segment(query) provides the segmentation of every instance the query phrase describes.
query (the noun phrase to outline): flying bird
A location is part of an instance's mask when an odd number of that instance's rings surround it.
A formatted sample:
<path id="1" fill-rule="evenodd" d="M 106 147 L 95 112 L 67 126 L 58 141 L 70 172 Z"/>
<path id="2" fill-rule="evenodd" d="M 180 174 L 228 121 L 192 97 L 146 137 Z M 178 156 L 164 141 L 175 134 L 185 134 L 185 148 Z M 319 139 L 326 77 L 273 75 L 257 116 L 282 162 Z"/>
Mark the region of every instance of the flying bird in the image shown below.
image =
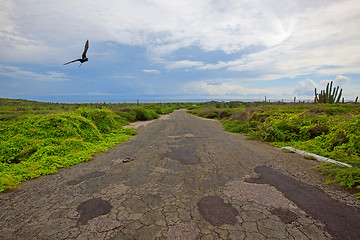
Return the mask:
<path id="1" fill-rule="evenodd" d="M 85 46 L 82 56 L 82 58 L 71 61 L 64 64 L 65 65 L 78 61 L 79 61 L 82 63 L 78 66 L 80 67 L 84 62 L 88 61 L 88 58 L 86 56 L 87 51 L 89 47 L 89 41 L 87 40 L 85 44 Z"/>

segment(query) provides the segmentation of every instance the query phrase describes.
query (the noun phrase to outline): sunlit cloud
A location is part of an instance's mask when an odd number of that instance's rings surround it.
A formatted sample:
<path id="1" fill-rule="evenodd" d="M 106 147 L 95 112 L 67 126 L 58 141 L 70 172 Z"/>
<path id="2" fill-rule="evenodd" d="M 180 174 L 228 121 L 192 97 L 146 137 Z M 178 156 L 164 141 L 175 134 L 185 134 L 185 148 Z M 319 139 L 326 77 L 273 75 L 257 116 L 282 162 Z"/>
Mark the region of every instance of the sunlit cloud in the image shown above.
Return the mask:
<path id="1" fill-rule="evenodd" d="M 316 83 L 311 79 L 305 79 L 307 80 L 299 81 L 295 88 L 295 92 L 294 90 L 295 95 L 300 96 L 309 96 L 314 95 L 314 90 L 316 86 Z"/>
<path id="2" fill-rule="evenodd" d="M 156 74 L 160 74 L 161 72 L 159 70 L 153 69 L 144 69 L 146 70 L 142 70 L 142 72 Z"/>
<path id="3" fill-rule="evenodd" d="M 203 63 L 199 61 L 182 60 L 180 61 L 167 62 L 166 64 L 166 68 L 169 69 L 183 69 L 192 68 L 196 67 L 203 66 Z"/>
<path id="4" fill-rule="evenodd" d="M 240 84 L 238 84 L 233 80 L 228 80 L 228 79 L 223 82 L 219 80 L 211 81 L 199 81 L 187 83 L 184 87 L 184 92 L 196 94 L 207 95 L 214 95 L 218 96 L 225 95 L 240 96 L 244 98 L 254 97 L 257 98 L 262 98 L 265 96 L 269 96 L 274 97 L 278 96 L 282 93 L 283 89 L 277 88 L 269 88 L 265 89 L 251 88 L 245 87 Z"/>

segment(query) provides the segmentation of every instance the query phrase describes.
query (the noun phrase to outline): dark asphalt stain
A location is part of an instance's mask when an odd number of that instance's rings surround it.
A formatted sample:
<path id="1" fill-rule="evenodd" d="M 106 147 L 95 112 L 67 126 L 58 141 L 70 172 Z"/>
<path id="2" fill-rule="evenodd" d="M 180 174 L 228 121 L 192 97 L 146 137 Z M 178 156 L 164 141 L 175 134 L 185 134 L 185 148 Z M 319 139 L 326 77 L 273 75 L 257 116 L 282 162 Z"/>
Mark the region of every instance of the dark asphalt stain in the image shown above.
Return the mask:
<path id="1" fill-rule="evenodd" d="M 81 176 L 75 179 L 71 180 L 67 182 L 67 185 L 75 185 L 90 179 L 98 177 L 103 176 L 105 173 L 101 171 L 93 171 L 95 172 L 91 172 L 87 174 Z"/>
<path id="2" fill-rule="evenodd" d="M 303 210 L 316 219 L 325 224 L 328 232 L 336 239 L 360 239 L 360 209 L 348 206 L 345 204 L 333 199 L 320 189 L 305 183 L 298 181 L 279 172 L 267 166 L 260 166 L 255 168 L 255 172 L 259 174 L 259 178 L 252 178 L 246 179 L 246 182 L 262 184 L 269 184 L 275 187 L 284 194 L 284 196 L 299 206 Z"/>
<path id="3" fill-rule="evenodd" d="M 298 215 L 291 211 L 287 209 L 281 208 L 275 208 L 271 210 L 272 214 L 273 214 L 277 216 L 281 219 L 281 221 L 287 224 L 290 223 L 295 222 L 298 217 Z"/>
<path id="4" fill-rule="evenodd" d="M 195 154 L 195 147 L 193 146 L 183 146 L 179 147 L 176 147 L 172 148 L 172 151 L 165 154 L 165 156 L 170 158 L 176 160 L 185 165 L 195 165 L 200 163 L 201 161 L 199 157 Z"/>
<path id="5" fill-rule="evenodd" d="M 209 196 L 202 198 L 198 203 L 198 209 L 206 221 L 208 221 L 211 225 L 215 226 L 219 226 L 225 223 L 228 224 L 234 225 L 237 221 L 236 216 L 240 213 L 229 203 L 224 203 L 222 199 L 220 197 L 216 196 Z"/>
<path id="6" fill-rule="evenodd" d="M 94 198 L 86 201 L 82 203 L 78 206 L 77 210 L 80 214 L 80 216 L 78 220 L 79 223 L 83 225 L 87 223 L 90 220 L 96 217 L 107 214 L 111 211 L 112 207 L 110 203 L 107 201 L 103 200 L 100 198 Z"/>

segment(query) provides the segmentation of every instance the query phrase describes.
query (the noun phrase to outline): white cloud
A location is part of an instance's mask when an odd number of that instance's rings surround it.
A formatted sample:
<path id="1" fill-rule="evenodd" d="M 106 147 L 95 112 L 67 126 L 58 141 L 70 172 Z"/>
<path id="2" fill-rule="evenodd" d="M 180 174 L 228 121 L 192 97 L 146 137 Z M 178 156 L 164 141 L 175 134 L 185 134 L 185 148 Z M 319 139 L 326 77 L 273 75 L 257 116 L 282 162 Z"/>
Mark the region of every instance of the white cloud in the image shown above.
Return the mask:
<path id="1" fill-rule="evenodd" d="M 127 75 L 123 76 L 113 76 L 110 78 L 118 78 L 133 79 L 140 79 L 138 77 L 130 75 Z"/>
<path id="2" fill-rule="evenodd" d="M 50 61 L 54 62 L 69 56 L 83 47 L 83 40 L 88 38 L 95 42 L 114 42 L 134 46 L 146 47 L 149 58 L 155 57 L 167 59 L 166 69 L 197 69 L 201 70 L 218 69 L 225 69 L 229 71 L 244 71 L 256 73 L 258 79 L 271 80 L 278 78 L 301 76 L 315 73 L 336 75 L 343 74 L 360 74 L 360 32 L 358 28 L 360 21 L 360 5 L 357 0 L 310 0 L 290 0 L 285 2 L 280 0 L 239 1 L 235 0 L 218 1 L 208 0 L 197 0 L 169 1 L 163 0 L 151 1 L 135 0 L 131 1 L 121 0 L 104 0 L 100 2 L 88 0 L 77 1 L 69 0 L 57 1 L 49 0 L 22 0 L 21 2 L 5 1 L 0 9 L 0 42 L 0 51 L 1 61 L 46 63 Z M 215 64 L 208 63 L 206 59 L 174 61 L 171 57 L 177 50 L 194 46 L 206 51 L 220 50 L 227 54 L 240 54 L 237 58 L 231 61 L 220 61 Z M 253 46 L 262 46 L 261 50 L 241 52 Z M 333 66 L 325 69 L 324 66 Z"/>
<path id="3" fill-rule="evenodd" d="M 333 86 L 338 86 L 342 87 L 346 85 L 350 82 L 350 78 L 342 75 L 337 75 L 335 79 L 331 80 L 323 80 L 319 83 L 323 86 L 323 89 L 326 85 L 328 83 L 332 81 L 333 81 Z"/>
<path id="4" fill-rule="evenodd" d="M 294 93 L 299 96 L 310 96 L 314 95 L 314 90 L 316 87 L 316 83 L 311 79 L 305 79 L 307 80 L 299 81 L 298 83 L 295 88 L 295 89 Z"/>
<path id="5" fill-rule="evenodd" d="M 49 71 L 45 73 L 38 73 L 21 69 L 21 68 L 14 66 L 0 65 L 0 76 L 3 76 L 18 79 L 23 79 L 39 81 L 51 81 L 49 82 L 58 81 L 67 81 L 69 80 L 69 76 L 61 72 Z"/>
<path id="6" fill-rule="evenodd" d="M 339 75 L 337 76 L 336 77 L 334 81 L 334 84 L 339 86 L 343 86 L 346 85 L 349 81 L 350 83 L 350 78 L 345 76 Z"/>
<path id="7" fill-rule="evenodd" d="M 97 96 L 108 96 L 115 95 L 110 93 L 96 92 L 89 92 L 86 94 L 84 95 Z"/>
<path id="8" fill-rule="evenodd" d="M 269 97 L 278 98 L 282 94 L 283 89 L 276 88 L 259 89 L 261 88 L 248 88 L 238 84 L 235 79 L 226 79 L 222 80 L 218 80 L 204 81 L 191 82 L 186 84 L 183 88 L 185 93 L 189 93 L 205 95 L 210 95 L 223 96 L 227 95 L 240 96 L 243 98 L 263 98 L 265 95 Z"/>
<path id="9" fill-rule="evenodd" d="M 168 69 L 175 69 L 190 68 L 203 66 L 203 63 L 199 61 L 182 60 L 180 61 L 165 62 L 167 70 Z"/>
<path id="10" fill-rule="evenodd" d="M 160 74 L 161 72 L 159 70 L 151 69 L 144 69 L 146 70 L 142 70 L 142 72 L 156 74 Z"/>

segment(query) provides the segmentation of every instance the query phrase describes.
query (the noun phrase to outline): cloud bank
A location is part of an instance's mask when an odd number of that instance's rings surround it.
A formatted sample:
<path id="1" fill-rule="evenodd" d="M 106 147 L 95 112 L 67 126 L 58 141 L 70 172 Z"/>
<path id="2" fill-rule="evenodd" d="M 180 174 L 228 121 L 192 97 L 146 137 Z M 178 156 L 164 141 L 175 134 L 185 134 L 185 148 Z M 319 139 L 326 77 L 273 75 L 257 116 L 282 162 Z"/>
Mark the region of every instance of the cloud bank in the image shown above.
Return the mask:
<path id="1" fill-rule="evenodd" d="M 286 1 L 276 0 L 271 1 L 229 0 L 218 1 L 210 0 L 184 0 L 180 1 L 152 0 L 147 1 L 139 0 L 105 0 L 101 1 L 81 0 L 77 1 L 69 0 L 58 1 L 52 0 L 23 0 L 21 1 L 4 1 L 0 9 L 0 65 L 0 76 L 11 78 L 30 78 L 43 81 L 66 81 L 70 76 L 50 67 L 63 63 L 63 59 L 70 59 L 82 49 L 85 39 L 90 39 L 90 48 L 89 55 L 101 60 L 113 60 L 115 54 L 121 55 L 126 47 L 142 47 L 148 66 L 143 63 L 132 72 L 120 73 L 124 76 L 135 76 L 134 71 L 158 77 L 164 75 L 163 82 L 157 82 L 162 86 L 168 86 L 168 90 L 180 86 L 190 92 L 197 88 L 199 93 L 216 94 L 241 94 L 246 93 L 255 95 L 274 94 L 284 95 L 282 87 L 265 89 L 243 83 L 253 82 L 261 85 L 261 81 L 292 80 L 295 94 L 309 96 L 311 90 L 322 80 L 321 85 L 336 76 L 335 82 L 340 85 L 349 84 L 350 75 L 360 75 L 360 5 L 358 0 L 290 0 Z M 170 72 L 194 72 L 195 79 L 187 80 L 170 74 Z M 40 72 L 22 67 L 18 64 L 37 64 L 49 68 Z M 210 74 L 224 75 L 215 86 L 211 82 Z M 194 49 L 201 54 L 188 53 L 189 49 Z M 208 53 L 216 53 L 216 57 L 208 58 Z M 119 65 L 130 60 L 122 59 Z M 173 85 L 167 84 L 170 80 L 177 84 Z M 101 51 L 105 44 L 107 50 Z M 352 84 L 358 80 L 352 78 Z M 121 74 L 114 71 L 113 75 Z M 225 80 L 231 77 L 232 81 Z"/>

